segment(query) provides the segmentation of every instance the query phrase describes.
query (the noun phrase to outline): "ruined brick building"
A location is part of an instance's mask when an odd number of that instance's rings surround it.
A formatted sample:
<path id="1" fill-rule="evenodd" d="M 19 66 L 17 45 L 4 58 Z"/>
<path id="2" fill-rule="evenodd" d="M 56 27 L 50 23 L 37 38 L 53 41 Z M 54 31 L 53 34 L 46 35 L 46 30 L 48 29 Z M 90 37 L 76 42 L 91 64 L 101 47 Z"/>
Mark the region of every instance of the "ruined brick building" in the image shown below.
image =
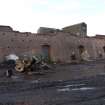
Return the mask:
<path id="1" fill-rule="evenodd" d="M 87 27 L 86 23 L 79 23 L 81 24 L 76 24 L 71 26 L 65 27 L 60 30 L 59 29 L 42 27 L 39 28 L 38 33 L 22 32 L 15 31 L 9 26 L 0 26 L 0 60 L 3 60 L 5 56 L 9 55 L 10 54 L 14 54 L 18 55 L 23 54 L 31 54 L 29 55 L 41 54 L 48 57 L 53 61 L 58 62 L 56 61 L 65 62 L 70 62 L 71 60 L 71 56 L 72 52 L 74 52 L 76 56 L 77 59 L 79 60 L 81 56 L 80 56 L 83 49 L 87 50 L 89 54 L 91 59 L 105 58 L 105 36 L 103 35 L 97 35 L 93 37 L 88 37 L 87 34 Z"/>

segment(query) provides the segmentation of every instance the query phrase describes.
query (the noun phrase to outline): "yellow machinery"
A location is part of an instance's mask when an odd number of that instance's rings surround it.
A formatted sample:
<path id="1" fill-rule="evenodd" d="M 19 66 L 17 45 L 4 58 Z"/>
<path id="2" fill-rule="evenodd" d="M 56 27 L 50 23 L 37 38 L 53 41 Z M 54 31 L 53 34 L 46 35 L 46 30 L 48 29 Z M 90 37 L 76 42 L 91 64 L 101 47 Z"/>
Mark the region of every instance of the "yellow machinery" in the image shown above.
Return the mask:
<path id="1" fill-rule="evenodd" d="M 36 57 L 31 57 L 33 58 L 24 57 L 26 58 L 16 60 L 16 63 L 15 70 L 19 72 L 26 72 L 35 71 L 46 70 L 50 68 L 47 64 L 48 63 L 43 62 L 43 60 Z"/>
<path id="2" fill-rule="evenodd" d="M 31 66 L 32 62 L 32 60 L 30 59 L 25 59 L 27 58 L 23 59 L 24 60 L 20 59 L 16 60 L 16 63 L 15 70 L 19 72 L 29 71 L 29 67 Z"/>

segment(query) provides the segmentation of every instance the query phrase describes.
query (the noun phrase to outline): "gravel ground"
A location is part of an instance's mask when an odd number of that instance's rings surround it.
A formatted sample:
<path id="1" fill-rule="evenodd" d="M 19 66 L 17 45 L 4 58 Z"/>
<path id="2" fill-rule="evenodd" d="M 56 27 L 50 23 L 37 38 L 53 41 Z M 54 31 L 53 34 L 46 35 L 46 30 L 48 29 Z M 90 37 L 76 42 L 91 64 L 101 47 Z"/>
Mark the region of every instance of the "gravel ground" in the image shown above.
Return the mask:
<path id="1" fill-rule="evenodd" d="M 30 75 L 28 76 L 14 72 L 14 76 L 11 78 L 9 78 L 5 77 L 5 71 L 9 68 L 1 68 L 0 75 L 1 75 L 0 80 L 0 105 L 105 105 L 105 63 L 104 65 L 105 60 L 100 60 L 98 61 L 94 61 L 71 65 L 72 64 L 59 64 L 53 65 L 53 72 L 46 72 L 45 75 Z"/>

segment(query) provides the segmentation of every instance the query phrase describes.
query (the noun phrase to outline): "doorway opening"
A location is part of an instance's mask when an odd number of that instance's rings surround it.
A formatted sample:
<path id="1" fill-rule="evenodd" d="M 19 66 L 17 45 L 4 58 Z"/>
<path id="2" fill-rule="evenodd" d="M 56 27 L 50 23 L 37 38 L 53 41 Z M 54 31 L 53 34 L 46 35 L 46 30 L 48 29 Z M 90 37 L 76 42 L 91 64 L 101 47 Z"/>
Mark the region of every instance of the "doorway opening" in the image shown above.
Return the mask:
<path id="1" fill-rule="evenodd" d="M 78 47 L 80 59 L 82 61 L 83 60 L 83 56 L 82 55 L 85 50 L 84 46 L 83 45 L 79 45 Z"/>
<path id="2" fill-rule="evenodd" d="M 105 54 L 105 45 L 103 48 Z"/>
<path id="3" fill-rule="evenodd" d="M 85 49 L 83 45 L 81 45 L 78 47 L 80 55 L 84 52 Z"/>
<path id="4" fill-rule="evenodd" d="M 51 48 L 50 45 L 44 44 L 46 45 L 42 45 L 42 53 L 45 61 L 48 62 L 50 59 L 51 61 L 50 52 Z"/>

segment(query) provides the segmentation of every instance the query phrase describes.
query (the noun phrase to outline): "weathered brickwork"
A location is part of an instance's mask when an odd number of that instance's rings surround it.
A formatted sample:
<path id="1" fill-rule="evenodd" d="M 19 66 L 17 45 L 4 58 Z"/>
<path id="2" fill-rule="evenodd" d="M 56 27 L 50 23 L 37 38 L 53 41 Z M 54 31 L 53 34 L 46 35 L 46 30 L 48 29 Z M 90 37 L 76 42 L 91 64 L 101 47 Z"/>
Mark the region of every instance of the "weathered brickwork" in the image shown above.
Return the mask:
<path id="1" fill-rule="evenodd" d="M 71 60 L 71 56 L 72 52 L 75 52 L 77 60 L 78 59 L 80 59 L 79 46 L 83 46 L 88 52 L 90 56 L 90 58 L 95 59 L 99 58 L 100 57 L 100 53 L 102 54 L 102 58 L 105 58 L 105 48 L 104 50 L 105 44 L 105 37 L 100 38 L 98 37 L 83 37 L 75 36 L 69 33 L 60 32 L 45 34 L 41 34 L 25 33 L 13 31 L 0 31 L 0 59 L 3 60 L 5 56 L 9 55 L 10 54 L 14 54 L 18 55 L 25 54 L 42 54 L 42 45 L 49 45 L 50 47 L 50 56 L 51 60 L 56 61 L 66 62 L 70 62 Z"/>

